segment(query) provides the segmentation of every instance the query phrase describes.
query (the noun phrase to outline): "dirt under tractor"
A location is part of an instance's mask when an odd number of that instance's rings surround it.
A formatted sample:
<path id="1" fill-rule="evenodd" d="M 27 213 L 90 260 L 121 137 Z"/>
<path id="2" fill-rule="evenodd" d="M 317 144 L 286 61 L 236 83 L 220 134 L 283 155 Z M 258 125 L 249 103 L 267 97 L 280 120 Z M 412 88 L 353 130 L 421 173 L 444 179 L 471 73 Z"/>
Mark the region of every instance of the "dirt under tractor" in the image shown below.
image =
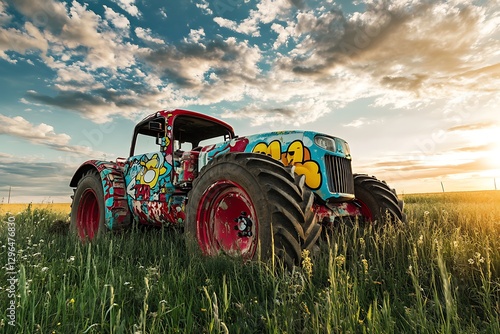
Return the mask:
<path id="1" fill-rule="evenodd" d="M 279 131 L 239 137 L 229 124 L 204 114 L 178 109 L 167 111 L 159 111 L 146 117 L 136 125 L 128 158 L 118 158 L 115 162 L 94 160 L 87 161 L 78 168 L 69 184 L 74 190 L 71 212 L 71 228 L 82 241 L 93 240 L 107 230 L 121 229 L 132 224 L 179 227 L 185 231 L 187 242 L 193 241 L 205 255 L 227 254 L 231 256 L 240 256 L 248 260 L 269 259 L 274 255 L 288 265 L 299 265 L 303 249 L 313 250 L 323 230 L 344 222 L 377 222 L 403 220 L 403 203 L 385 182 L 364 174 L 352 174 L 351 153 L 347 142 L 331 135 L 307 131 Z"/>

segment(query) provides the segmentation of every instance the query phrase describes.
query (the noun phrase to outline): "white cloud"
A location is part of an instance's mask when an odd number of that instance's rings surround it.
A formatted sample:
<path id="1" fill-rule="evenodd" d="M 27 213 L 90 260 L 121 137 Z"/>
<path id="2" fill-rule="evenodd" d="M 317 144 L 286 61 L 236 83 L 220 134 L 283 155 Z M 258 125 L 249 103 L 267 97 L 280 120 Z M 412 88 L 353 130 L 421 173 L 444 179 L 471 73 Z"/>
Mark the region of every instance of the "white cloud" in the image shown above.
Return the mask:
<path id="1" fill-rule="evenodd" d="M 57 69 L 57 77 L 55 80 L 55 85 L 59 90 L 66 91 L 70 90 L 73 91 L 87 91 L 93 89 L 104 88 L 104 84 L 97 82 L 95 76 L 87 70 L 85 69 L 83 64 L 74 63 L 70 65 L 62 66 Z"/>
<path id="2" fill-rule="evenodd" d="M 206 16 L 207 15 L 213 15 L 213 11 L 210 9 L 209 4 L 207 0 L 201 0 L 201 3 L 196 3 L 196 7 L 200 8 Z"/>
<path id="3" fill-rule="evenodd" d="M 259 25 L 262 23 L 267 25 L 277 19 L 284 19 L 292 7 L 292 5 L 289 0 L 261 0 L 257 5 L 257 10 L 251 10 L 249 16 L 240 23 L 220 17 L 215 17 L 214 20 L 219 26 L 227 28 L 236 32 L 256 37 L 261 36 Z"/>
<path id="4" fill-rule="evenodd" d="M 124 15 L 117 13 L 110 8 L 104 5 L 106 19 L 108 19 L 116 28 L 123 29 L 128 29 L 130 26 L 130 22 Z"/>
<path id="5" fill-rule="evenodd" d="M 40 144 L 62 146 L 68 144 L 71 138 L 68 134 L 56 134 L 53 127 L 44 123 L 37 125 L 32 124 L 22 117 L 21 116 L 9 117 L 0 114 L 0 134 L 5 134 L 23 138 L 33 143 Z"/>
<path id="6" fill-rule="evenodd" d="M 366 118 L 360 118 L 355 120 L 354 120 L 351 122 L 342 126 L 346 127 L 351 127 L 358 128 L 366 124 Z"/>
<path id="7" fill-rule="evenodd" d="M 58 151 L 72 153 L 81 156 L 102 156 L 103 152 L 95 151 L 90 147 L 79 145 L 69 145 L 71 137 L 63 132 L 59 134 L 55 132 L 53 126 L 43 123 L 36 125 L 31 123 L 21 116 L 10 117 L 0 114 L 0 135 L 8 135 L 24 139 L 34 144 L 46 146 Z"/>
<path id="8" fill-rule="evenodd" d="M 380 120 L 370 120 L 364 117 L 360 117 L 362 118 L 358 118 L 346 124 L 341 125 L 344 127 L 348 127 L 357 128 L 363 127 L 367 125 L 378 124 L 376 123 L 381 123 L 384 121 Z"/>
<path id="9" fill-rule="evenodd" d="M 27 22 L 24 26 L 24 31 L 13 28 L 5 29 L 0 27 L 0 57 L 15 64 L 16 60 L 7 55 L 4 51 L 14 51 L 24 55 L 29 50 L 38 50 L 45 52 L 48 48 L 48 44 L 38 29 L 31 23 Z"/>
<path id="10" fill-rule="evenodd" d="M 219 26 L 233 30 L 238 32 L 242 32 L 237 29 L 239 29 L 237 23 L 234 21 L 220 17 L 216 17 L 213 19 Z"/>
<path id="11" fill-rule="evenodd" d="M 205 37 L 205 33 L 203 28 L 201 28 L 196 30 L 191 28 L 188 38 L 185 39 L 185 42 L 191 42 L 198 43 Z"/>
<path id="12" fill-rule="evenodd" d="M 114 2 L 118 4 L 121 8 L 127 12 L 132 16 L 139 17 L 140 15 L 140 13 L 138 9 L 135 5 L 135 0 L 114 0 Z"/>
<path id="13" fill-rule="evenodd" d="M 134 31 L 138 38 L 139 38 L 145 41 L 150 42 L 157 44 L 164 44 L 164 42 L 162 39 L 153 37 L 151 29 L 147 28 L 145 29 L 141 27 L 137 27 Z"/>
<path id="14" fill-rule="evenodd" d="M 273 45 L 273 49 L 277 49 L 281 46 L 287 43 L 288 40 L 293 33 L 294 28 L 294 24 L 292 23 L 288 23 L 287 27 L 285 27 L 277 23 L 273 23 L 271 27 L 272 30 L 278 34 L 278 36 L 274 42 Z"/>

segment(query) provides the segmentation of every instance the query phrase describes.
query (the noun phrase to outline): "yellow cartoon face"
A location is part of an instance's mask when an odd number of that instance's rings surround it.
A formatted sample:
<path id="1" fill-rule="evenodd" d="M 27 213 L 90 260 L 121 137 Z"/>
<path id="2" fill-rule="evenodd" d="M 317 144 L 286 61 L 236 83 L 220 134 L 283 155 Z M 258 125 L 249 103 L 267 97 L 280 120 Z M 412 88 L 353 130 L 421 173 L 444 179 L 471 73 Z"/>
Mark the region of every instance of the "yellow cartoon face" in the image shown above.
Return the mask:
<path id="1" fill-rule="evenodd" d="M 159 159 L 158 154 L 154 154 L 150 160 L 145 162 L 143 161 L 140 162 L 141 166 L 143 166 L 142 170 L 137 174 L 136 179 L 141 184 L 146 184 L 153 188 L 157 184 L 159 176 L 165 173 L 167 169 L 161 164 Z"/>
<path id="2" fill-rule="evenodd" d="M 302 142 L 298 141 L 293 141 L 289 146 L 286 153 L 286 159 L 288 163 L 289 164 L 302 163 L 304 160 L 304 148 Z"/>

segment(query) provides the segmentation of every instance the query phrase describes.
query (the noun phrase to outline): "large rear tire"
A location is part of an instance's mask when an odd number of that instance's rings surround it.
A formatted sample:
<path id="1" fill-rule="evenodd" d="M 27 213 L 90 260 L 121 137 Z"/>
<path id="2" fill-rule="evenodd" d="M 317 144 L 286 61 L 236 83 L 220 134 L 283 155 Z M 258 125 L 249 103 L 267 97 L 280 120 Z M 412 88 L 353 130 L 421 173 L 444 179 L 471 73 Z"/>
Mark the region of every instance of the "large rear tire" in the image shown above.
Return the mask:
<path id="1" fill-rule="evenodd" d="M 402 200 L 399 200 L 395 191 L 388 187 L 388 185 L 383 181 L 381 181 L 374 177 L 363 174 L 354 174 L 355 198 L 356 203 L 360 208 L 363 220 L 369 222 L 377 222 L 382 224 L 388 221 L 393 222 L 400 221 L 404 221 L 403 206 Z"/>
<path id="2" fill-rule="evenodd" d="M 82 242 L 95 240 L 102 232 L 106 230 L 104 210 L 104 196 L 102 183 L 98 174 L 95 170 L 91 170 L 83 175 L 79 181 L 74 195 L 71 210 L 71 216 L 70 231 L 79 238 Z"/>
<path id="3" fill-rule="evenodd" d="M 295 176 L 292 169 L 287 169 L 279 162 L 265 155 L 249 153 L 232 153 L 216 157 L 204 168 L 194 183 L 188 199 L 185 229 L 188 242 L 194 240 L 205 255 L 216 255 L 221 252 L 233 256 L 240 256 L 247 260 L 270 260 L 274 254 L 288 266 L 299 265 L 303 249 L 312 249 L 321 233 L 321 227 L 312 209 L 315 195 L 304 185 L 304 178 Z"/>

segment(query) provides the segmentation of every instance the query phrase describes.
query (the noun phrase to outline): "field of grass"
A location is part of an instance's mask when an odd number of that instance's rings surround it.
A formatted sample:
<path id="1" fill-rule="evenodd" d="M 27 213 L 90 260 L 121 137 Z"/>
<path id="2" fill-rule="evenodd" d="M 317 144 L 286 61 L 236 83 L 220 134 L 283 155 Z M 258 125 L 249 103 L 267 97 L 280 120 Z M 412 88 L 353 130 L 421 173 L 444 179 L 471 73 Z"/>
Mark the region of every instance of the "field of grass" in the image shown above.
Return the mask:
<path id="1" fill-rule="evenodd" d="M 206 258 L 187 252 L 182 234 L 167 229 L 147 230 L 135 228 L 120 234 L 107 234 L 96 243 L 83 245 L 73 239 L 61 225 L 53 225 L 54 220 L 67 220 L 67 214 L 44 208 L 29 207 L 17 215 L 3 214 L 0 218 L 0 259 L 7 264 L 9 241 L 14 241 L 18 283 L 15 287 L 16 327 L 11 327 L 5 310 L 10 302 L 10 282 L 2 276 L 0 283 L 0 303 L 2 310 L 0 332 L 16 333 L 500 333 L 500 192 L 488 192 L 405 195 L 407 224 L 386 225 L 381 229 L 370 227 L 340 227 L 327 236 L 321 245 L 321 253 L 311 258 L 304 253 L 304 265 L 291 271 L 256 263 L 242 264 L 239 260 L 222 257 Z M 9 222 L 15 220 L 15 238 L 8 240 Z M 9 272 L 8 266 L 2 264 L 4 272 Z"/>

